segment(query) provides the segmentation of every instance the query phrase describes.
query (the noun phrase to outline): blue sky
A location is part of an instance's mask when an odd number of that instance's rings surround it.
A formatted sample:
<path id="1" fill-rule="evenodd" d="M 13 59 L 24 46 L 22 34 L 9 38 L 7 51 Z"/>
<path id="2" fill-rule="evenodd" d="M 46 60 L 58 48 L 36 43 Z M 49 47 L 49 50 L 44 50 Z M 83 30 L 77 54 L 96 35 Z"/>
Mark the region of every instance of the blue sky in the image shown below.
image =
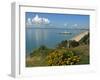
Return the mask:
<path id="1" fill-rule="evenodd" d="M 37 22 L 37 20 L 35 21 L 33 20 L 33 22 L 34 22 L 33 24 L 32 21 L 33 18 L 34 19 L 36 16 L 37 14 L 40 20 L 41 19 L 42 19 L 42 23 L 43 23 L 43 19 L 45 19 L 50 22 L 48 22 L 49 28 L 51 24 L 52 27 L 55 26 L 59 28 L 65 27 L 66 29 L 66 27 L 71 28 L 88 28 L 89 26 L 89 15 L 82 15 L 76 14 L 78 15 L 74 14 L 61 14 L 47 13 L 42 13 L 30 12 L 26 12 L 25 17 L 26 15 L 26 23 L 31 23 L 32 23 L 31 25 L 33 27 L 37 27 L 35 26 L 37 25 L 34 26 L 34 25 L 36 21 Z M 43 24 L 42 25 L 40 21 L 39 26 L 41 24 L 42 26 Z M 44 21 L 45 23 L 45 20 Z"/>

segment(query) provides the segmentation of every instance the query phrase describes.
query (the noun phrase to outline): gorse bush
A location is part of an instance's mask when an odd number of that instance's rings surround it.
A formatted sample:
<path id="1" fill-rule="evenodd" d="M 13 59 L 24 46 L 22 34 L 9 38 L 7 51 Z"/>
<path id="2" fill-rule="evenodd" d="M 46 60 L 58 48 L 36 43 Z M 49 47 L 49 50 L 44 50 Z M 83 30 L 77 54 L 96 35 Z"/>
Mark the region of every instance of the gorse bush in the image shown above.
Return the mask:
<path id="1" fill-rule="evenodd" d="M 49 66 L 58 65 L 71 65 L 78 64 L 80 61 L 80 57 L 76 55 L 71 51 L 63 50 L 55 50 L 54 52 L 50 53 L 47 57 L 47 63 Z"/>

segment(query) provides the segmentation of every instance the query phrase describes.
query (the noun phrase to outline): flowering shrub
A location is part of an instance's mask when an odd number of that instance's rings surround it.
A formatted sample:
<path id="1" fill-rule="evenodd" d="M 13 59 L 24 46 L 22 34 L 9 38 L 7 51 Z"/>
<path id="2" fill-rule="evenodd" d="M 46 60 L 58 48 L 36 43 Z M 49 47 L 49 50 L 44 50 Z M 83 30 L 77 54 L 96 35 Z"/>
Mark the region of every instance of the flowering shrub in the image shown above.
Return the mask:
<path id="1" fill-rule="evenodd" d="M 50 53 L 47 57 L 47 63 L 49 66 L 58 65 L 71 65 L 78 64 L 80 61 L 80 57 L 76 55 L 71 51 L 65 50 L 55 50 L 54 52 Z"/>

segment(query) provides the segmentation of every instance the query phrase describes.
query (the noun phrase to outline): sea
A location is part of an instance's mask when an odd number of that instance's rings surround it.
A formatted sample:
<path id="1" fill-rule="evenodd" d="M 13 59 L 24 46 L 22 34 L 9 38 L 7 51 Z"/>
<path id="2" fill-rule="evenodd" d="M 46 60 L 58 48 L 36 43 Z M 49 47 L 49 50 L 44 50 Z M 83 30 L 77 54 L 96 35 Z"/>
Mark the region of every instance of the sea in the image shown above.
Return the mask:
<path id="1" fill-rule="evenodd" d="M 26 37 L 25 35 L 26 40 L 25 38 L 26 42 L 25 41 L 26 45 L 26 54 L 29 54 L 34 50 L 38 48 L 42 45 L 44 45 L 49 48 L 54 48 L 58 45 L 57 44 L 64 40 L 69 40 L 73 38 L 75 36 L 81 33 L 82 32 L 87 31 L 84 29 L 73 29 L 59 28 L 28 28 L 24 29 L 27 31 L 25 31 Z M 63 34 L 63 32 L 68 32 L 71 34 Z"/>

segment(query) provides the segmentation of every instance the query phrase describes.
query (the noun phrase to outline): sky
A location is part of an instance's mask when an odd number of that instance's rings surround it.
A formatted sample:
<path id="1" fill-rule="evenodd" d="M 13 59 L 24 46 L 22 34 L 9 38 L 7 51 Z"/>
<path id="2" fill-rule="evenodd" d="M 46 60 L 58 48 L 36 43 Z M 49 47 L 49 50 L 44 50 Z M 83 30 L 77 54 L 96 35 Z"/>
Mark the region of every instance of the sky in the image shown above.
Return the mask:
<path id="1" fill-rule="evenodd" d="M 41 27 L 41 28 L 45 26 L 47 29 L 47 27 L 51 28 L 49 27 L 53 27 L 56 28 L 54 27 L 59 28 L 89 28 L 89 15 L 85 15 L 75 14 L 61 14 L 55 13 L 57 14 L 53 13 L 41 13 L 31 12 L 27 12 L 25 13 L 26 19 L 26 26 L 29 27 L 27 26 L 36 27 Z"/>

